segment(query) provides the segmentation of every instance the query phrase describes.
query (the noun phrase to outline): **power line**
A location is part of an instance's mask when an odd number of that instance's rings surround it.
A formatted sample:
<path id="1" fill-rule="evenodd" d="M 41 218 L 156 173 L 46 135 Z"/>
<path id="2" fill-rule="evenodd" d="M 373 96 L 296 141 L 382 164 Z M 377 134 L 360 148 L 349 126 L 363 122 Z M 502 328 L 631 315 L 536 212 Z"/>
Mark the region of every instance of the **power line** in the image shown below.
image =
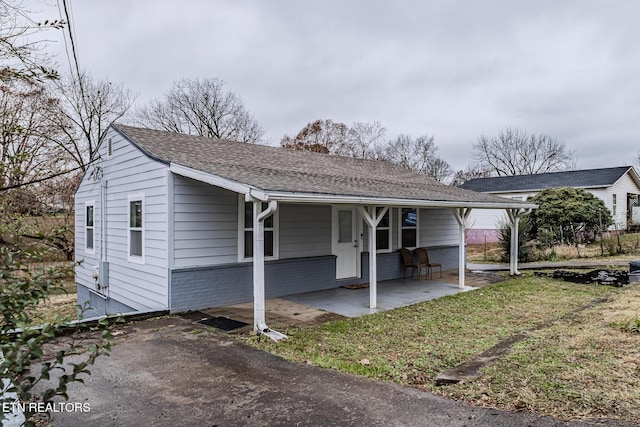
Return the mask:
<path id="1" fill-rule="evenodd" d="M 71 75 L 73 75 L 73 64 L 71 58 L 71 56 L 69 50 L 69 45 L 67 42 L 67 37 L 63 35 L 63 41 L 65 45 L 65 51 L 69 68 Z M 72 24 L 67 21 L 65 21 L 59 0 L 57 2 L 58 11 L 59 11 L 60 20 L 64 22 L 67 22 L 67 26 L 71 25 Z"/>
<path id="2" fill-rule="evenodd" d="M 90 165 L 100 158 L 97 158 L 90 162 L 85 165 L 81 165 L 71 169 L 67 170 L 54 174 L 41 178 L 26 182 L 5 187 L 0 187 L 0 192 L 9 191 L 7 190 L 15 189 L 38 183 L 42 182 L 62 176 L 81 169 Z"/>
<path id="3" fill-rule="evenodd" d="M 80 80 L 80 71 L 77 52 L 76 48 L 72 29 L 73 25 L 67 4 L 67 0 L 63 0 L 63 7 L 65 15 L 68 24 L 68 28 L 67 26 L 71 46 L 72 50 L 73 58 L 75 65 L 76 72 L 79 80 Z M 80 84 L 81 91 L 82 93 L 82 84 Z"/>

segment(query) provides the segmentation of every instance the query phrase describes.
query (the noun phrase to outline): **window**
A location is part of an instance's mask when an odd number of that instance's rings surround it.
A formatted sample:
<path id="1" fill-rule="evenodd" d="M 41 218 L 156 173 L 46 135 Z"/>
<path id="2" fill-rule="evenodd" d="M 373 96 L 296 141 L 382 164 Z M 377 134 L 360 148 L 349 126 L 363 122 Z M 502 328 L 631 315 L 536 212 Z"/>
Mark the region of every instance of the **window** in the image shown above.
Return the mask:
<path id="1" fill-rule="evenodd" d="M 352 241 L 353 233 L 353 210 L 338 210 L 338 243 L 348 243 Z"/>
<path id="2" fill-rule="evenodd" d="M 613 195 L 612 212 L 613 216 L 616 216 L 617 214 L 617 196 L 618 195 L 614 194 Z"/>
<path id="3" fill-rule="evenodd" d="M 391 208 L 389 208 L 383 217 L 380 221 L 376 230 L 376 248 L 378 252 L 387 252 L 391 251 L 391 222 Z M 378 214 L 384 209 L 380 207 L 376 208 Z"/>
<path id="4" fill-rule="evenodd" d="M 129 196 L 129 217 L 128 236 L 129 260 L 139 262 L 144 260 L 144 220 L 143 216 L 144 204 L 144 196 Z"/>
<path id="5" fill-rule="evenodd" d="M 417 208 L 401 208 L 400 231 L 400 246 L 406 248 L 413 248 L 417 247 L 418 237 L 418 225 Z"/>
<path id="6" fill-rule="evenodd" d="M 253 256 L 253 202 L 245 202 L 241 196 L 240 209 L 241 214 L 240 223 L 241 237 L 239 240 L 239 252 L 241 255 L 241 259 L 251 259 Z M 264 256 L 273 258 L 277 257 L 277 212 L 271 215 L 264 220 Z M 267 209 L 268 203 L 262 202 L 262 210 Z"/>
<path id="7" fill-rule="evenodd" d="M 94 210 L 95 202 L 85 202 L 85 246 L 86 252 L 90 253 L 94 253 L 95 249 L 94 248 L 95 239 L 94 226 Z"/>

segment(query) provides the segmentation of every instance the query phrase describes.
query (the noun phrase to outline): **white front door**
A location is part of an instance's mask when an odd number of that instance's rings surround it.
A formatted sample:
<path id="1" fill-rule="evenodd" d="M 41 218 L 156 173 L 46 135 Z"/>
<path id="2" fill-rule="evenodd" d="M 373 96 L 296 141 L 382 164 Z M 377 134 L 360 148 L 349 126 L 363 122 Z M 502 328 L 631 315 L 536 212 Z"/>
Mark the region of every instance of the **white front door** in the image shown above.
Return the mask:
<path id="1" fill-rule="evenodd" d="M 332 253 L 337 256 L 336 265 L 337 272 L 336 273 L 337 279 L 356 277 L 358 264 L 357 260 L 358 252 L 357 225 L 357 212 L 355 207 L 333 206 L 332 225 L 333 230 L 332 245 Z"/>

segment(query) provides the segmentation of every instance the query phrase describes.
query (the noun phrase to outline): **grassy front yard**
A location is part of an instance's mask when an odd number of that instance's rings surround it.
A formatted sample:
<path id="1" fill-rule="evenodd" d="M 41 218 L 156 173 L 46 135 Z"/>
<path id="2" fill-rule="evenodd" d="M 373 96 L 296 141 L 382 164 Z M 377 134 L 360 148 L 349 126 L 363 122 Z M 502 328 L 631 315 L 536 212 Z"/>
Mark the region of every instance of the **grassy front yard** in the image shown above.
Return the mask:
<path id="1" fill-rule="evenodd" d="M 478 404 L 511 409 L 526 409 L 563 418 L 606 417 L 640 421 L 640 334 L 626 329 L 630 320 L 640 316 L 640 286 L 620 290 L 596 285 L 577 285 L 545 278 L 527 276 L 476 290 L 387 312 L 324 324 L 320 326 L 286 331 L 290 340 L 276 344 L 251 337 L 245 339 L 253 345 L 288 359 L 412 386 L 437 394 Z M 442 387 L 435 386 L 434 381 L 437 374 L 471 358 L 514 334 L 545 324 L 497 362 L 484 368 L 482 378 Z M 560 320 L 561 316 L 580 308 L 601 296 L 609 296 L 608 301 Z"/>

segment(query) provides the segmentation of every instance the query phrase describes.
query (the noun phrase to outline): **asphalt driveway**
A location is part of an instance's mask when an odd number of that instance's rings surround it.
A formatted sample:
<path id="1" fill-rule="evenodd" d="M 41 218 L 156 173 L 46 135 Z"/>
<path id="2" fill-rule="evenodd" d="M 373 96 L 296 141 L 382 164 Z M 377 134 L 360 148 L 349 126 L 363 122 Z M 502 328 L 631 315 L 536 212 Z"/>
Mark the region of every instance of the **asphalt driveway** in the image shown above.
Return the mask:
<path id="1" fill-rule="evenodd" d="M 633 425 L 611 421 L 575 422 L 565 423 L 549 417 L 541 418 L 529 413 L 515 413 L 486 408 L 473 408 L 463 403 L 447 400 L 413 389 L 302 364 L 295 364 L 237 342 L 218 330 L 197 324 L 180 317 L 166 317 L 127 325 L 117 336 L 119 344 L 114 347 L 111 356 L 100 358 L 83 384 L 73 384 L 69 389 L 69 402 L 88 404 L 89 411 L 55 413 L 53 421 L 56 426 L 366 426 L 559 426 Z"/>

